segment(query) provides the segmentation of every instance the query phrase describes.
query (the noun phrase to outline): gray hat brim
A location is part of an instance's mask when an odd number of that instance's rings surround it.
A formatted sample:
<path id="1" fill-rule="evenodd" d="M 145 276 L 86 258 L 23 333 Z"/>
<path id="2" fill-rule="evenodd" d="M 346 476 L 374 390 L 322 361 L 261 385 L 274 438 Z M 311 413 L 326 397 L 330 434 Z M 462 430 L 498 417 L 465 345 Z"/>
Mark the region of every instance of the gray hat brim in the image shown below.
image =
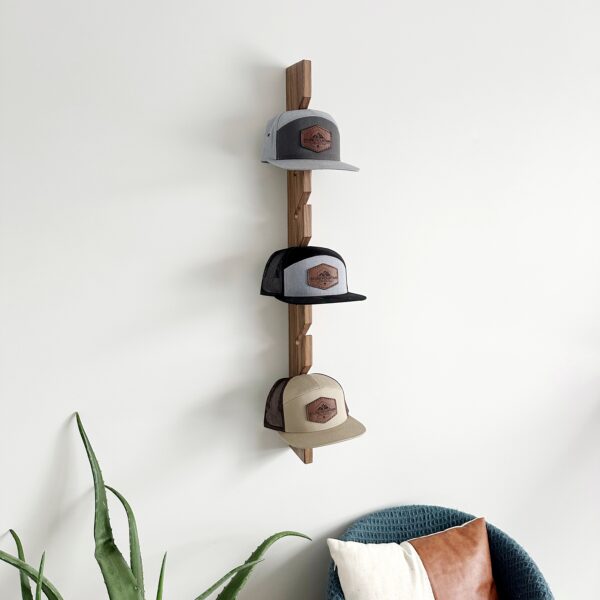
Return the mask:
<path id="1" fill-rule="evenodd" d="M 359 171 L 358 167 L 340 161 L 330 160 L 306 159 L 286 159 L 284 160 L 268 159 L 265 161 L 275 166 L 286 170 L 297 171 L 322 170 L 332 170 Z"/>
<path id="2" fill-rule="evenodd" d="M 348 416 L 345 422 L 333 428 L 314 432 L 298 433 L 278 432 L 281 437 L 291 446 L 298 448 L 315 448 L 337 443 L 357 437 L 365 433 L 366 429 L 364 425 L 353 417 Z"/>

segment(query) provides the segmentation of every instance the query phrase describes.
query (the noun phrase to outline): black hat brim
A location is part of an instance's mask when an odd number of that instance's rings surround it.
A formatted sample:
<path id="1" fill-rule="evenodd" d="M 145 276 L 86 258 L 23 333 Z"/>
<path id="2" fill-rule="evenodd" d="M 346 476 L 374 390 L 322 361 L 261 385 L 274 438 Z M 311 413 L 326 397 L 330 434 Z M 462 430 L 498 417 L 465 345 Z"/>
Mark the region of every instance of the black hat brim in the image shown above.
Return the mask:
<path id="1" fill-rule="evenodd" d="M 309 296 L 293 297 L 276 294 L 274 297 L 283 302 L 290 304 L 306 305 L 323 304 L 338 303 L 360 301 L 366 300 L 366 296 L 359 294 L 349 292 L 345 294 L 317 296 Z"/>

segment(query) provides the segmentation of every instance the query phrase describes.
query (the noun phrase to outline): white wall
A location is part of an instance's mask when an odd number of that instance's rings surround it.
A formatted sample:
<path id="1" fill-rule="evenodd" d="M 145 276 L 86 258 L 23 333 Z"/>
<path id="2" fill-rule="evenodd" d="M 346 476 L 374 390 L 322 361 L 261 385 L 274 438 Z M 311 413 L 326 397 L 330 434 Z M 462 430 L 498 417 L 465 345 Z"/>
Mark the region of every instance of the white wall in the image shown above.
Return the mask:
<path id="1" fill-rule="evenodd" d="M 125 493 L 137 512 L 150 589 L 155 587 L 162 550 L 169 550 L 166 598 L 193 598 L 273 531 L 291 527 L 315 536 L 312 544 L 287 539 L 274 548 L 245 591 L 246 600 L 323 598 L 326 580 L 325 536 L 339 534 L 355 517 L 382 507 L 407 503 L 441 504 L 484 515 L 522 543 L 541 566 L 559 598 L 589 598 L 600 583 L 600 479 L 600 178 L 599 4 L 590 1 L 428 2 L 254 2 L 3 0 L 0 4 L 1 293 L 0 548 L 11 549 L 10 526 L 21 532 L 33 563 L 47 549 L 47 573 L 68 599 L 101 600 L 107 597 L 93 556 L 91 479 L 71 414 L 80 410 L 109 481 Z M 306 467 L 262 425 L 263 400 L 273 380 L 286 374 L 286 307 L 257 293 L 267 254 L 285 244 L 285 173 L 258 163 L 263 124 L 284 105 L 283 67 L 302 58 L 313 59 L 313 107 L 332 111 L 342 126 L 343 157 L 362 166 L 361 173 L 314 173 L 314 243 L 336 248 L 347 258 L 351 287 L 370 296 L 366 303 L 315 308 L 315 369 L 332 374 L 344 384 L 351 409 L 370 429 L 360 440 L 315 452 L 315 464 Z M 0 598 L 17 598 L 17 573 L 0 566 Z M 122 548 L 127 549 L 124 518 L 113 504 L 113 518 Z"/>

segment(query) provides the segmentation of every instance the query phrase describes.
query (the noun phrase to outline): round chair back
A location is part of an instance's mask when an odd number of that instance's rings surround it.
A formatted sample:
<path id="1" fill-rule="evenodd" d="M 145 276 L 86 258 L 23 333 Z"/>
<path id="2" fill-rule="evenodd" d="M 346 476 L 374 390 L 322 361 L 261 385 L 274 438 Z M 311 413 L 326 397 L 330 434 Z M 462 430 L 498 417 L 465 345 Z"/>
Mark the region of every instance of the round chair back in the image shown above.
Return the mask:
<path id="1" fill-rule="evenodd" d="M 356 521 L 344 534 L 340 539 L 344 541 L 354 541 L 364 543 L 399 543 L 414 538 L 439 532 L 448 528 L 461 525 L 476 517 L 456 510 L 435 506 L 413 505 L 387 509 L 370 514 Z M 492 525 L 487 525 L 493 572 L 500 600 L 555 600 L 543 576 L 536 565 L 523 548 L 502 531 Z M 328 600 L 345 600 L 336 571 L 332 561 L 329 572 Z"/>

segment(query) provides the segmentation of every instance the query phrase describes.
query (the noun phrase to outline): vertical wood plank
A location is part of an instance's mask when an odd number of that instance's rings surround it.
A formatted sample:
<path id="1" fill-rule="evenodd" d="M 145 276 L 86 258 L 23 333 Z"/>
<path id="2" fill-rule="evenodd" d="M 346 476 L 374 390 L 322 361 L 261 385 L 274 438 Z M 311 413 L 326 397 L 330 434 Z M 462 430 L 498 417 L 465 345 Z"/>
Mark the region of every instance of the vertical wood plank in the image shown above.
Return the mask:
<path id="1" fill-rule="evenodd" d="M 312 366 L 312 336 L 306 335 L 312 323 L 312 306 L 308 305 L 290 305 L 288 310 L 289 324 L 289 371 L 290 377 L 301 374 L 307 374 Z"/>
<path id="2" fill-rule="evenodd" d="M 306 109 L 310 102 L 312 91 L 311 66 L 311 61 L 304 59 L 286 69 L 286 110 L 293 110 Z"/>
<path id="3" fill-rule="evenodd" d="M 311 171 L 289 171 L 287 175 L 288 215 L 288 246 L 305 246 L 309 244 L 312 234 L 312 210 L 308 202 L 311 191 Z M 312 365 L 312 336 L 306 335 L 312 323 L 312 305 L 289 305 L 288 311 L 289 329 L 289 377 L 308 373 Z M 311 73 L 311 61 L 302 60 L 286 69 L 286 110 L 306 109 L 310 102 L 312 90 Z M 290 447 L 305 464 L 313 463 L 313 450 Z"/>
<path id="4" fill-rule="evenodd" d="M 311 193 L 311 171 L 288 171 L 287 176 L 288 214 L 288 246 L 307 246 L 312 236 L 312 213 L 311 206 L 307 204 Z"/>

